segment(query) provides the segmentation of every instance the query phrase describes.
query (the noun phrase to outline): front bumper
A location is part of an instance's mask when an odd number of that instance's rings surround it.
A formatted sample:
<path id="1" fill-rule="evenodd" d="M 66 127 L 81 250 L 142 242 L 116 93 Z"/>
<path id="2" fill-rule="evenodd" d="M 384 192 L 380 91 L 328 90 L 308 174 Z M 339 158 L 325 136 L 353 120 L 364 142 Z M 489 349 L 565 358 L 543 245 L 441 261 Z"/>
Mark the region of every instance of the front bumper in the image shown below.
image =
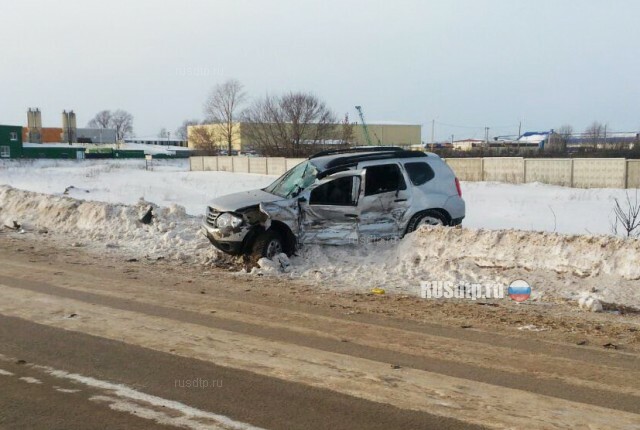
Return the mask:
<path id="1" fill-rule="evenodd" d="M 205 222 L 201 227 L 201 231 L 206 238 L 210 241 L 213 246 L 226 253 L 234 255 L 242 254 L 245 250 L 245 241 L 248 231 L 232 232 L 229 233 L 220 231 L 220 229 L 211 227 Z"/>
<path id="2" fill-rule="evenodd" d="M 211 227 L 205 220 L 200 228 L 204 236 L 218 249 L 226 253 L 233 255 L 240 255 L 249 252 L 257 235 L 264 231 L 263 227 L 259 225 L 244 225 L 236 229 L 229 231 L 224 231 L 215 227 Z"/>

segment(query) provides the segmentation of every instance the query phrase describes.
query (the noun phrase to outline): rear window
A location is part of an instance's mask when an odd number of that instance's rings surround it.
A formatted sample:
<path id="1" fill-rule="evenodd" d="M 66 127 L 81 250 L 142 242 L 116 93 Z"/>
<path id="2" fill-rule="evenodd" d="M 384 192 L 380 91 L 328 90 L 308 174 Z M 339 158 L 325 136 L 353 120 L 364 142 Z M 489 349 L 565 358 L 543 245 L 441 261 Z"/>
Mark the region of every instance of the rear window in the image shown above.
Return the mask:
<path id="1" fill-rule="evenodd" d="M 406 183 L 398 165 L 396 164 L 385 164 L 387 165 L 369 166 L 366 169 L 365 194 L 367 196 L 389 192 L 393 192 L 406 189 Z"/>
<path id="2" fill-rule="evenodd" d="M 434 178 L 435 174 L 433 170 L 429 164 L 425 162 L 410 162 L 404 164 L 405 168 L 412 183 L 417 186 L 421 185 L 429 181 Z"/>

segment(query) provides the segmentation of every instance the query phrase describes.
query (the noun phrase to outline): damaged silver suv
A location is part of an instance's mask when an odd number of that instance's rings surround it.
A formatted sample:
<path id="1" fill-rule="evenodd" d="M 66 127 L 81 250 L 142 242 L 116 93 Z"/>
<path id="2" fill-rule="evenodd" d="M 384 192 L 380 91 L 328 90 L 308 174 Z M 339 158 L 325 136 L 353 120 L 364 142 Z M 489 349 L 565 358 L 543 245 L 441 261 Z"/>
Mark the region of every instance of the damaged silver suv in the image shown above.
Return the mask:
<path id="1" fill-rule="evenodd" d="M 458 180 L 451 169 L 435 154 L 406 150 L 396 147 L 360 147 L 344 150 L 332 150 L 319 153 L 291 169 L 266 188 L 233 194 L 214 199 L 209 207 L 201 230 L 215 247 L 229 254 L 271 258 L 281 252 L 291 255 L 300 246 L 306 244 L 354 244 L 375 240 L 399 238 L 425 224 L 453 226 L 460 224 L 465 216 L 465 205 Z"/>

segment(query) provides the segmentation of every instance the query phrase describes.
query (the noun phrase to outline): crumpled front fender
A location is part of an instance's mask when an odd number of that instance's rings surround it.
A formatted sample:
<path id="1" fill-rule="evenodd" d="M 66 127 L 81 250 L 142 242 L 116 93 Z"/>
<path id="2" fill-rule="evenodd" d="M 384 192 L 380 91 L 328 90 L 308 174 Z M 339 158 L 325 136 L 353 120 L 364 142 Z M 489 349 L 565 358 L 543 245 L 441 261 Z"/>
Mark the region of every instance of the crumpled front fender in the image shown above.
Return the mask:
<path id="1" fill-rule="evenodd" d="M 296 236 L 300 230 L 300 210 L 298 200 L 280 200 L 282 201 L 268 202 L 264 202 L 259 205 L 260 212 L 265 216 L 260 221 L 264 228 L 268 229 L 271 225 L 272 220 L 277 220 L 287 225 Z"/>

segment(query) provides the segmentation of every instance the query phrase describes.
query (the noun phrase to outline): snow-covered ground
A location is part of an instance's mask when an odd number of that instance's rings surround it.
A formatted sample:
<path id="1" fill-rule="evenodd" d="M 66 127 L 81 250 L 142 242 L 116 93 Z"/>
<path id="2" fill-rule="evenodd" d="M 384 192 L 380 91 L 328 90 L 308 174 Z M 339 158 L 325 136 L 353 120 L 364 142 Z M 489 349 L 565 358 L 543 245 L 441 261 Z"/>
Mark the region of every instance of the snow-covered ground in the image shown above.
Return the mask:
<path id="1" fill-rule="evenodd" d="M 268 186 L 275 178 L 271 176 L 240 174 L 225 172 L 189 172 L 189 159 L 177 159 L 173 160 L 154 160 L 150 162 L 150 170 L 145 170 L 145 160 L 83 160 L 77 161 L 55 160 L 41 160 L 14 162 L 0 162 L 0 184 L 9 185 L 16 188 L 56 195 L 61 195 L 67 187 L 73 186 L 68 195 L 74 198 L 112 203 L 134 204 L 141 198 L 161 206 L 176 204 L 183 206 L 190 215 L 200 215 L 204 213 L 207 202 L 215 197 L 233 192 Z"/>
<path id="2" fill-rule="evenodd" d="M 445 281 L 506 284 L 515 279 L 524 278 L 532 284 L 535 298 L 567 298 L 574 300 L 590 295 L 604 301 L 640 308 L 640 241 L 589 235 L 610 233 L 613 198 L 624 197 L 625 190 L 580 190 L 536 184 L 516 185 L 489 183 L 463 183 L 463 189 L 469 210 L 463 229 L 423 229 L 396 243 L 379 243 L 360 248 L 330 247 L 307 247 L 291 260 L 291 265 L 282 276 L 301 277 L 332 288 L 362 291 L 377 287 L 396 293 L 418 294 L 421 281 Z M 220 172 L 189 172 L 187 160 L 154 161 L 152 170 L 146 172 L 144 160 L 42 161 L 0 164 L 0 225 L 17 221 L 25 227 L 26 234 L 47 234 L 54 240 L 103 252 L 125 255 L 129 258 L 162 258 L 197 264 L 208 264 L 224 259 L 197 230 L 207 201 L 216 196 L 267 185 L 274 177 Z M 157 216 L 152 224 L 146 225 L 138 221 L 150 205 Z M 538 230 L 545 232 L 537 233 L 504 229 Z M 261 273 L 272 272 L 266 266 Z"/>
<path id="3" fill-rule="evenodd" d="M 176 204 L 183 206 L 189 215 L 202 215 L 208 201 L 215 197 L 233 192 L 264 187 L 274 180 L 273 176 L 219 172 L 189 172 L 188 160 L 153 160 L 151 170 L 145 171 L 145 160 L 94 160 L 72 161 L 37 160 L 18 162 L 0 162 L 0 184 L 10 185 L 16 188 L 50 194 L 62 194 L 67 187 L 74 186 L 69 192 L 70 197 L 113 203 L 133 204 L 141 198 L 161 206 Z M 520 185 L 480 182 L 464 182 L 462 186 L 467 208 L 467 215 L 463 226 L 474 228 L 531 230 L 575 234 L 610 234 L 613 216 L 614 197 L 624 200 L 626 191 L 614 189 L 577 189 L 539 184 L 528 184 Z"/>

